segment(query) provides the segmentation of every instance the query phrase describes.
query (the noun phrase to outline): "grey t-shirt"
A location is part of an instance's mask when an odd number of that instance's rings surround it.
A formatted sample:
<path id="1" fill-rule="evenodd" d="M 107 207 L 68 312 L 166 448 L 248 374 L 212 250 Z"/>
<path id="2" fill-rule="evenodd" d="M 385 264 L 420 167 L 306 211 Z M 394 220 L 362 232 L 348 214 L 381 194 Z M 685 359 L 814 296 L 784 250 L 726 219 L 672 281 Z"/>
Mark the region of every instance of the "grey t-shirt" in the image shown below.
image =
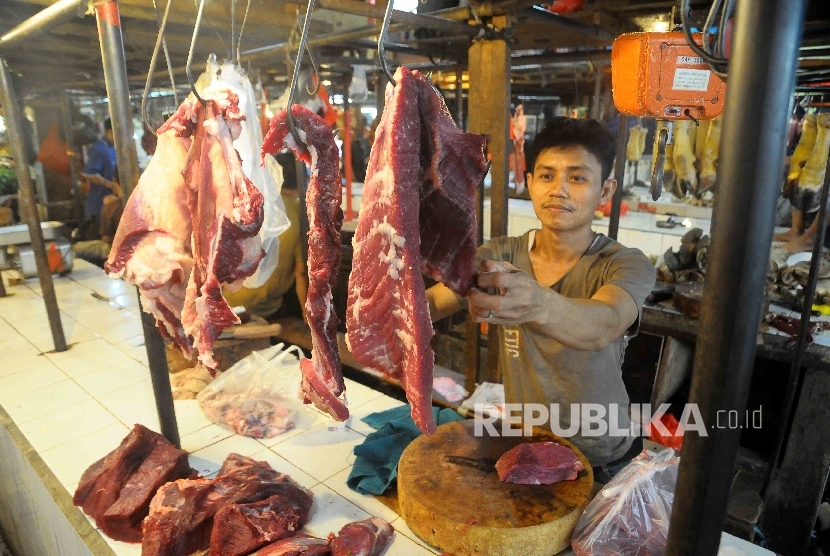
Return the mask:
<path id="1" fill-rule="evenodd" d="M 655 284 L 655 270 L 649 259 L 639 250 L 625 247 L 601 233 L 574 267 L 550 288 L 568 298 L 589 299 L 605 284 L 615 284 L 630 294 L 638 307 L 638 319 L 627 333 L 600 351 L 584 351 L 568 348 L 540 332 L 535 325 L 499 326 L 500 357 L 499 363 L 504 382 L 506 403 L 559 405 L 558 423 L 561 430 L 567 430 L 576 425 L 571 418 L 571 404 L 601 404 L 606 410 L 605 423 L 612 422 L 607 413 L 616 404 L 617 424 L 620 429 L 630 429 L 628 410 L 629 400 L 621 375 L 621 366 L 627 337 L 637 333 L 643 303 Z M 495 237 L 478 248 L 476 263 L 486 260 L 505 261 L 535 276 L 529 254 L 535 230 L 518 237 Z M 577 433 L 567 438 L 578 447 L 596 468 L 622 457 L 631 445 L 634 437 L 590 436 L 583 435 L 582 427 L 578 427 Z M 581 422 L 580 413 L 574 413 L 577 420 Z M 562 326 L 567 327 L 569 322 L 563 321 Z"/>

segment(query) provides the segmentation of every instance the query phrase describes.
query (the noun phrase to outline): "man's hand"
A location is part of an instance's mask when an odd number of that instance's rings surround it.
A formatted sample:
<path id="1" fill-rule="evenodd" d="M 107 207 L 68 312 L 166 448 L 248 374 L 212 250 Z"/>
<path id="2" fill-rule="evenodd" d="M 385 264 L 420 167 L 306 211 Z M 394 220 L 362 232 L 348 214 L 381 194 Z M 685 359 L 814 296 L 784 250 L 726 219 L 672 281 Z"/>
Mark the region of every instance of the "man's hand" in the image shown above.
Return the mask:
<path id="1" fill-rule="evenodd" d="M 515 325 L 536 321 L 544 305 L 544 301 L 547 291 L 529 274 L 508 263 L 489 260 L 481 263 L 481 272 L 477 279 L 478 287 L 470 290 L 467 297 L 470 312 L 474 321 L 505 325 Z M 493 288 L 500 293 L 488 294 L 488 288 Z"/>

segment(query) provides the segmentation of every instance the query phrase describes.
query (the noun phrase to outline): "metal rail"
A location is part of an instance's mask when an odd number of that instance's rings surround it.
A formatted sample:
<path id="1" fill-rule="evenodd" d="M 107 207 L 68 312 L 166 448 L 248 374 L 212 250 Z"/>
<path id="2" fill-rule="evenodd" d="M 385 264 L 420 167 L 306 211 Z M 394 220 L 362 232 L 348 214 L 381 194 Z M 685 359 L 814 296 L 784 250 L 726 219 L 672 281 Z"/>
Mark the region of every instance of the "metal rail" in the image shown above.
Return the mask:
<path id="1" fill-rule="evenodd" d="M 79 7 L 86 3 L 81 0 L 59 0 L 53 4 L 45 8 L 9 31 L 0 38 L 0 51 L 7 51 L 13 47 L 22 45 L 34 35 L 46 31 L 51 28 L 83 15 L 83 11 L 79 11 Z"/>
<path id="2" fill-rule="evenodd" d="M 666 552 L 668 556 L 717 554 L 742 430 L 717 427 L 719 413 L 735 411 L 742 416 L 748 395 L 762 307 L 784 152 L 781 146 L 787 127 L 799 45 L 807 0 L 773 0 L 758 3 L 741 2 L 737 11 L 719 161 L 718 193 L 714 206 L 712 229 L 717 231 L 711 246 L 689 401 L 697 405 L 707 436 L 690 431 L 685 433 Z"/>
<path id="3" fill-rule="evenodd" d="M 483 27 L 446 19 L 432 15 L 411 13 L 392 9 L 391 14 L 391 21 L 405 25 L 409 28 L 415 28 L 422 27 L 454 34 L 483 37 L 487 31 Z M 319 0 L 317 9 L 323 9 L 370 18 L 383 19 L 387 8 L 353 0 Z"/>
<path id="4" fill-rule="evenodd" d="M 55 351 L 62 352 L 68 349 L 63 329 L 51 272 L 47 258 L 46 249 L 37 206 L 37 198 L 31 178 L 26 148 L 24 142 L 23 123 L 12 81 L 12 77 L 4 59 L 0 56 L 0 103 L 3 107 L 8 139 L 16 169 L 16 174 L 19 186 L 19 195 L 21 218 L 25 220 L 28 228 L 39 280 L 54 344 Z"/>
<path id="5" fill-rule="evenodd" d="M 137 182 L 139 175 L 136 146 L 133 137 L 132 108 L 130 101 L 123 42 L 118 4 L 113 0 L 96 4 L 96 13 L 105 79 L 113 132 L 119 178 L 124 194 L 129 197 Z M 156 327 L 155 319 L 148 313 L 141 311 L 141 316 L 149 367 L 162 434 L 173 444 L 180 448 L 180 442 L 169 376 L 164 343 Z"/>
<path id="6" fill-rule="evenodd" d="M 624 187 L 625 166 L 626 158 L 626 142 L 628 133 L 629 121 L 629 116 L 620 113 L 620 120 L 616 146 L 616 151 L 614 171 L 614 177 L 616 181 L 616 189 L 612 198 L 612 202 L 609 225 L 609 237 L 616 240 L 618 236 L 619 223 Z"/>

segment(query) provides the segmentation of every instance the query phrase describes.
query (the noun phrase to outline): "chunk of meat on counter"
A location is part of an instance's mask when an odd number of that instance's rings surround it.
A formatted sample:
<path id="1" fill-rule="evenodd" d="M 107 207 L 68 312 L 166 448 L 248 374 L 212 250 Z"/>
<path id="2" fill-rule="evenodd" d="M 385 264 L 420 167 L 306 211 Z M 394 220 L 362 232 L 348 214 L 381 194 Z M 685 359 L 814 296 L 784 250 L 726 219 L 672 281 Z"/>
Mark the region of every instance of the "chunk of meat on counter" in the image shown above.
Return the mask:
<path id="1" fill-rule="evenodd" d="M 165 484 L 160 488 L 150 504 L 150 513 L 144 522 L 144 533 L 142 556 L 186 556 L 196 551 L 207 549 L 211 545 L 212 533 L 218 540 L 227 538 L 221 530 L 216 530 L 214 523 L 217 513 L 227 506 L 260 502 L 275 496 L 280 496 L 298 508 L 310 507 L 314 495 L 296 483 L 288 476 L 276 471 L 265 462 L 261 462 L 236 454 L 229 454 L 215 479 L 181 480 Z M 232 514 L 227 514 L 222 521 L 225 525 L 234 523 Z M 274 515 L 275 523 L 280 518 Z"/>
<path id="2" fill-rule="evenodd" d="M 206 106 L 198 110 L 198 120 L 184 173 L 184 180 L 189 189 L 189 207 L 191 220 L 194 224 L 192 237 L 193 269 L 187 286 L 182 316 L 183 329 L 193 340 L 198 350 L 198 358 L 210 370 L 218 365 L 213 358 L 213 344 L 224 329 L 241 321 L 222 296 L 222 284 L 232 290 L 241 286 L 243 280 L 254 273 L 263 255 L 258 234 L 263 221 L 263 196 L 243 173 L 240 158 L 232 143 L 241 131 L 240 121 L 245 118 L 239 113 L 237 94 L 229 93 L 216 99 L 206 99 Z"/>
<path id="3" fill-rule="evenodd" d="M 436 429 L 431 410 L 432 378 L 434 355 L 429 343 L 433 333 L 423 282 L 419 224 L 419 210 L 421 131 L 418 103 L 418 83 L 413 73 L 404 67 L 399 67 L 395 76 L 397 87 L 387 87 L 386 106 L 379 125 L 370 157 L 359 218 L 353 241 L 353 262 L 349 282 L 347 313 L 347 342 L 352 355 L 362 364 L 403 382 L 411 406 L 413 422 L 428 435 Z"/>
<path id="4" fill-rule="evenodd" d="M 159 130 L 157 151 L 139 180 L 125 207 L 104 268 L 111 278 L 120 278 L 138 286 L 143 310 L 153 315 L 162 335 L 173 342 L 188 356 L 192 351 L 192 340 L 184 331 L 181 320 L 186 288 L 193 265 L 191 247 L 192 224 L 188 204 L 188 192 L 183 176 L 199 103 L 194 99 L 187 99 Z"/>
<path id="5" fill-rule="evenodd" d="M 500 481 L 513 483 L 534 485 L 545 484 L 552 484 L 567 480 L 574 480 L 583 468 L 582 463 L 573 451 L 565 446 L 552 442 L 523 443 L 508 451 L 497 461 L 496 468 Z"/>
<path id="6" fill-rule="evenodd" d="M 281 540 L 265 547 L 256 552 L 253 556 L 329 556 L 331 553 L 331 549 L 327 540 L 312 537 L 305 535 L 298 535 L 293 537 Z"/>
<path id="7" fill-rule="evenodd" d="M 420 164 L 423 173 L 420 188 L 420 249 L 428 274 L 458 294 L 464 296 L 472 285 L 476 274 L 475 255 L 477 247 L 477 233 L 475 192 L 488 170 L 484 150 L 486 141 L 482 136 L 463 132 L 452 119 L 444 101 L 427 78 L 417 71 L 411 73 L 416 78 L 421 131 Z"/>
<path id="8" fill-rule="evenodd" d="M 276 154 L 284 148 L 289 148 L 301 159 L 311 165 L 311 177 L 306 196 L 306 204 L 309 222 L 308 243 L 309 247 L 308 262 L 309 288 L 305 307 L 312 338 L 312 359 L 301 359 L 302 389 L 306 403 L 311 403 L 337 420 L 344 421 L 349 415 L 346 405 L 340 397 L 345 388 L 337 340 L 337 327 L 339 322 L 332 304 L 332 289 L 336 286 L 341 256 L 341 244 L 340 231 L 343 219 L 341 207 L 342 185 L 338 151 L 331 128 L 323 119 L 302 106 L 292 105 L 291 113 L 301 139 L 308 147 L 299 146 L 290 133 L 285 110 L 280 111 L 272 120 L 262 148 L 263 157 L 267 154 Z"/>
<path id="9" fill-rule="evenodd" d="M 265 545 L 293 535 L 307 522 L 313 499 L 305 490 L 298 486 L 295 491 L 282 495 L 276 495 L 259 502 L 244 504 L 232 504 L 221 509 L 216 514 L 211 538 L 209 556 L 243 556 Z"/>
<path id="10" fill-rule="evenodd" d="M 381 556 L 391 544 L 394 534 L 394 530 L 391 524 L 380 518 L 372 518 L 347 524 L 335 536 L 330 534 L 330 543 L 332 551 L 332 556 Z"/>
<path id="11" fill-rule="evenodd" d="M 116 449 L 84 471 L 72 502 L 94 519 L 101 530 L 113 539 L 125 542 L 138 543 L 142 540 L 141 522 L 148 514 L 151 500 L 160 486 L 167 482 L 191 476 L 195 473 L 188 464 L 187 453 L 176 448 L 160 435 L 138 424 Z"/>

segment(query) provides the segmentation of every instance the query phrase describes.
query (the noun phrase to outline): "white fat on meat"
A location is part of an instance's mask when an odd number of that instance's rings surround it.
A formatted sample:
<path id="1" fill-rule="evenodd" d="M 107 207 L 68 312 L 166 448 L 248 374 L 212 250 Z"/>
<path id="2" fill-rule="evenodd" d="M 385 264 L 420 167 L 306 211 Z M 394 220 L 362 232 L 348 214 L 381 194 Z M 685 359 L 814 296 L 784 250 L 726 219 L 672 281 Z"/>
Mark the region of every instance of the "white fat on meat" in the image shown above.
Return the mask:
<path id="1" fill-rule="evenodd" d="M 398 280 L 400 276 L 399 272 L 403 269 L 405 265 L 397 249 L 402 249 L 405 243 L 405 238 L 397 233 L 396 229 L 388 223 L 388 217 L 384 215 L 384 219 L 382 223 L 375 223 L 373 230 L 376 234 L 382 234 L 381 242 L 384 247 L 388 247 L 388 252 L 381 251 L 378 256 L 380 261 L 388 265 L 388 274 L 393 280 Z"/>

